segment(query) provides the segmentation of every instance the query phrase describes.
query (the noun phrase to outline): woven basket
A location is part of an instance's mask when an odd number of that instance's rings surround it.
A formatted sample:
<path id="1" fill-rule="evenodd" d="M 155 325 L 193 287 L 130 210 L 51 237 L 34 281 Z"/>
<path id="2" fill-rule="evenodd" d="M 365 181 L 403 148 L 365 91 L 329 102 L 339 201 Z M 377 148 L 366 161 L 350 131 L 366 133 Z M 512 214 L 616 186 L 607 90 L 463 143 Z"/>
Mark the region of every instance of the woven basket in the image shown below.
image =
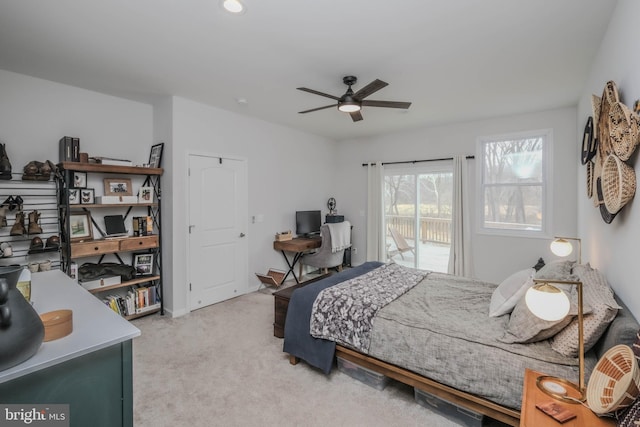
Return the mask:
<path id="1" fill-rule="evenodd" d="M 621 160 L 625 161 L 629 159 L 635 150 L 639 142 L 640 130 L 638 120 L 638 115 L 630 110 L 625 104 L 618 102 L 611 107 L 609 114 L 609 132 L 610 140 L 614 152 Z"/>
<path id="2" fill-rule="evenodd" d="M 636 188 L 636 178 L 634 169 L 614 155 L 609 155 L 605 160 L 602 171 L 602 185 L 603 197 L 606 208 L 610 213 L 614 214 L 620 211 L 624 205 L 634 197 Z"/>
<path id="3" fill-rule="evenodd" d="M 611 109 L 615 103 L 619 102 L 618 90 L 615 82 L 609 80 L 605 85 L 600 105 L 600 111 L 598 115 L 598 122 L 595 128 L 597 129 L 598 149 L 602 161 L 604 161 L 608 155 L 613 153 L 613 148 L 610 140 L 609 131 L 610 120 L 609 119 L 609 114 Z"/>
<path id="4" fill-rule="evenodd" d="M 597 125 L 599 121 L 599 115 L 601 107 L 601 99 L 598 95 L 592 94 L 591 102 L 592 106 L 592 113 L 594 124 L 594 135 L 597 135 L 598 130 L 597 129 Z"/>
<path id="5" fill-rule="evenodd" d="M 600 415 L 612 412 L 630 406 L 640 393 L 640 370 L 631 348 L 625 345 L 617 345 L 608 350 L 598 362 L 590 377 L 587 389 L 587 403 L 592 411 Z"/>

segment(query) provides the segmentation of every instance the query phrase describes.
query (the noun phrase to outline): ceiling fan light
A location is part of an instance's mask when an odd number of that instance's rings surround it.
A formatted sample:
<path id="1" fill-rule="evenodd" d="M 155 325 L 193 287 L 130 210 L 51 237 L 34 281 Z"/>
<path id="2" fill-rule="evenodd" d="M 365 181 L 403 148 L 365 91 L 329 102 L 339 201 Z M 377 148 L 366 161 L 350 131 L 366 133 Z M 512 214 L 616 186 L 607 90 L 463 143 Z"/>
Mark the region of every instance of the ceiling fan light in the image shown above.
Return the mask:
<path id="1" fill-rule="evenodd" d="M 361 110 L 361 106 L 359 104 L 352 102 L 347 102 L 339 104 L 338 109 L 339 111 L 349 113 L 356 112 Z"/>
<path id="2" fill-rule="evenodd" d="M 223 4 L 224 9 L 228 11 L 229 12 L 236 14 L 242 13 L 244 10 L 244 5 L 238 0 L 224 0 L 222 4 Z"/>

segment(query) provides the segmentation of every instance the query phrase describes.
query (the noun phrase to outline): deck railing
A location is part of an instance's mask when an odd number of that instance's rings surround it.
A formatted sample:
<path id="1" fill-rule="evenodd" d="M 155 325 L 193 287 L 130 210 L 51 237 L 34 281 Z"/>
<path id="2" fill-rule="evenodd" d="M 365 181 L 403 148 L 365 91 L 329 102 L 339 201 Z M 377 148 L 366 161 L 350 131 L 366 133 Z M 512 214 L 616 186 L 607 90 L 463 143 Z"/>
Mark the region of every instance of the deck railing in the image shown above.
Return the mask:
<path id="1" fill-rule="evenodd" d="M 451 244 L 451 219 L 420 217 L 419 222 L 419 240 L 424 243 L 429 242 L 442 243 Z M 394 227 L 407 239 L 416 240 L 416 230 L 414 217 L 408 216 L 385 215 L 387 227 Z"/>

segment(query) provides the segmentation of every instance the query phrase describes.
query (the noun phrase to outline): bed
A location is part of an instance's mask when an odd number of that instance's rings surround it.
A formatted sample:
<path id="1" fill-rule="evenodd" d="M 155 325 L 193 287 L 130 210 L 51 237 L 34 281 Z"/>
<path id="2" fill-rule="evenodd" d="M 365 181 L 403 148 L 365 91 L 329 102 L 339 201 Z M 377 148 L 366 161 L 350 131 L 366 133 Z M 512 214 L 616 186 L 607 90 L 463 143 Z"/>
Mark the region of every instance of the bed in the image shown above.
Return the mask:
<path id="1" fill-rule="evenodd" d="M 379 304 L 375 299 L 382 289 L 374 289 L 370 295 L 360 289 L 357 293 L 366 301 L 375 300 L 370 305 L 377 306 L 365 338 L 352 332 L 362 330 L 357 320 L 364 316 L 360 313 L 346 320 L 336 318 L 347 311 L 341 304 L 341 300 L 351 300 L 353 296 L 345 296 L 340 289 L 357 287 L 365 283 L 386 282 L 399 272 L 390 268 L 393 264 L 369 262 L 293 291 L 289 304 L 285 329 L 284 351 L 289 354 L 292 364 L 301 359 L 326 373 L 331 371 L 336 356 L 438 396 L 454 403 L 514 426 L 518 425 L 524 372 L 527 368 L 576 381 L 578 376 L 577 358 L 563 355 L 554 350 L 550 338 L 526 344 L 505 342 L 505 331 L 509 329 L 510 316 L 488 317 L 488 307 L 497 285 L 460 277 L 431 272 L 413 277 L 414 270 L 407 274 L 417 283 L 391 291 L 395 296 L 391 302 Z M 590 372 L 602 353 L 615 344 L 632 343 L 640 326 L 624 305 L 617 301 L 621 308 L 602 336 L 586 355 L 586 372 Z M 346 336 L 323 336 L 335 330 L 349 330 Z M 387 278 L 378 278 L 383 270 L 389 270 Z M 343 326 L 327 326 L 335 322 Z"/>

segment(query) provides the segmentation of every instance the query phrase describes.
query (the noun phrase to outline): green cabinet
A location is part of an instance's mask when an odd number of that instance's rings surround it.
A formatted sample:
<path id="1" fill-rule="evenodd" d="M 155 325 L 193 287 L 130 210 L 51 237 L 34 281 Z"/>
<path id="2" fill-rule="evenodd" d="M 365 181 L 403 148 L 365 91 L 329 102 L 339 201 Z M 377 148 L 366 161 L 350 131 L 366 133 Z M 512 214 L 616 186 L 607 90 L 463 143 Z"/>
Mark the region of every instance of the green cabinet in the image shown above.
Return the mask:
<path id="1" fill-rule="evenodd" d="M 0 402 L 6 404 L 10 403 L 31 404 L 50 403 L 69 404 L 70 427 L 80 427 L 91 426 L 96 427 L 133 426 L 132 345 L 132 341 L 128 340 L 49 367 L 0 384 Z"/>

